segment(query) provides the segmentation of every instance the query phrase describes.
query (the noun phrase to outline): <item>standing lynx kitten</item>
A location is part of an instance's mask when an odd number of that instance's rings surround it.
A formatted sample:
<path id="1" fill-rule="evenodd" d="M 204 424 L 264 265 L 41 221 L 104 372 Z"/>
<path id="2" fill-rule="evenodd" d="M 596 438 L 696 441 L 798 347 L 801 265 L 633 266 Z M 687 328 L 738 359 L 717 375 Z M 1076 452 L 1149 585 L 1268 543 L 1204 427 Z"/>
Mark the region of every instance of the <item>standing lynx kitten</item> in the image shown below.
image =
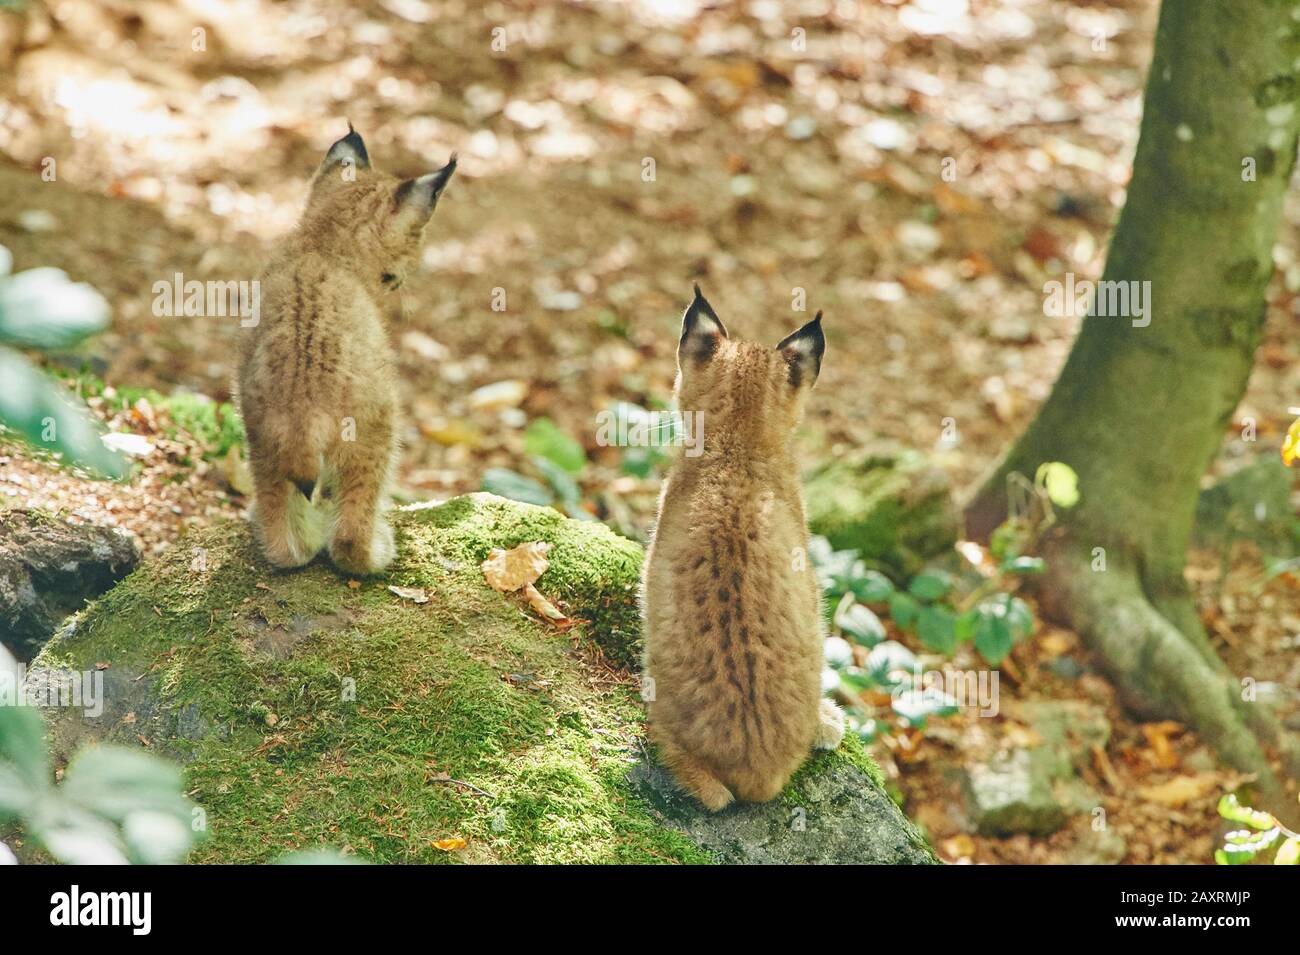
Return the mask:
<path id="1" fill-rule="evenodd" d="M 327 544 L 332 561 L 346 573 L 365 574 L 381 571 L 395 555 L 394 535 L 382 512 L 397 451 L 395 362 L 381 314 L 381 296 L 399 285 L 421 248 L 425 226 L 456 166 L 455 157 L 439 171 L 405 181 L 372 169 L 363 140 L 349 125 L 349 134 L 332 145 L 315 174 L 302 221 L 276 252 L 261 278 L 262 314 L 244 342 L 236 392 L 246 428 L 255 489 L 252 519 L 255 533 L 270 564 L 287 569 L 309 563 Z"/>
<path id="2" fill-rule="evenodd" d="M 682 411 L 703 415 L 703 453 L 679 457 L 662 490 L 657 524 L 645 567 L 642 590 L 650 735 L 675 778 L 710 810 L 718 811 L 736 799 L 758 802 L 774 798 L 814 748 L 836 748 L 843 735 L 843 713 L 820 693 L 824 651 L 820 588 L 805 557 L 809 538 L 791 440 L 825 350 L 819 315 L 773 348 L 733 340 L 696 286 L 695 299 L 685 312 L 678 354 L 677 402 Z"/>

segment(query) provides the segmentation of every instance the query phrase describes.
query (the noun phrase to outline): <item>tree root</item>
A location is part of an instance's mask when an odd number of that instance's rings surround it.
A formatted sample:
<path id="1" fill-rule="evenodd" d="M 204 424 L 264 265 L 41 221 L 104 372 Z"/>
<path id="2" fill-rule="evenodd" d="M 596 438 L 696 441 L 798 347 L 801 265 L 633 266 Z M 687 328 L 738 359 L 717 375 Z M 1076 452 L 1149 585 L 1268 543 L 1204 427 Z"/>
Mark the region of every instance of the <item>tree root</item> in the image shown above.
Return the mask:
<path id="1" fill-rule="evenodd" d="M 1231 767 L 1255 775 L 1262 800 L 1280 819 L 1296 816 L 1294 799 L 1287 796 L 1261 745 L 1261 740 L 1283 747 L 1289 772 L 1295 772 L 1296 750 L 1263 704 L 1243 701 L 1241 687 L 1217 656 L 1198 646 L 1194 635 L 1187 636 L 1153 605 L 1135 572 L 1120 567 L 1094 572 L 1088 559 L 1064 538 L 1048 544 L 1048 577 L 1042 589 L 1048 612 L 1072 626 L 1100 661 L 1128 709 L 1147 718 L 1173 718 L 1193 728 Z"/>

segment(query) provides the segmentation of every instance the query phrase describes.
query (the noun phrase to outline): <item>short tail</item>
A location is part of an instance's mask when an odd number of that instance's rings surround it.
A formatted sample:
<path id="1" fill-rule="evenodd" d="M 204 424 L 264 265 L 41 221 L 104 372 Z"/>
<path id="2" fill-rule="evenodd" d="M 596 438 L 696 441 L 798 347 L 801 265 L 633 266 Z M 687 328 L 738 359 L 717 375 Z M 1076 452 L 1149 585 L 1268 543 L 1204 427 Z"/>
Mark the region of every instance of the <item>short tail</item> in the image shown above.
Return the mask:
<path id="1" fill-rule="evenodd" d="M 328 509 L 306 492 L 296 493 L 291 492 L 288 499 L 286 529 L 291 550 L 302 557 L 302 562 L 308 562 L 323 550 L 327 541 L 331 517 Z M 300 483 L 294 482 L 299 491 L 304 491 Z"/>

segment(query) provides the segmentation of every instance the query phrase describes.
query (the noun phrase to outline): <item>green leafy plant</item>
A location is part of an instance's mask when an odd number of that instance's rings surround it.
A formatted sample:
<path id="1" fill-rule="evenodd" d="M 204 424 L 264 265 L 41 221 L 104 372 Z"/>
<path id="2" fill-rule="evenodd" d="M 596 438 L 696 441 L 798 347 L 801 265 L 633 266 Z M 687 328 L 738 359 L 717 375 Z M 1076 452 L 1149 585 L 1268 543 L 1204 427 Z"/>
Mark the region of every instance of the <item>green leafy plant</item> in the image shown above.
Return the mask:
<path id="1" fill-rule="evenodd" d="M 61 454 L 67 461 L 118 479 L 126 473 L 125 461 L 102 444 L 99 431 L 85 407 L 73 402 L 65 391 L 12 348 L 65 349 L 102 330 L 108 322 L 108 304 L 96 290 L 84 283 L 73 283 L 63 271 L 52 268 L 38 268 L 11 275 L 12 258 L 8 250 L 0 246 L 0 424 L 39 447 Z"/>
<path id="2" fill-rule="evenodd" d="M 951 573 L 931 568 L 911 578 L 903 588 L 884 574 L 868 567 L 855 550 L 834 550 L 825 538 L 813 537 L 809 553 L 823 590 L 833 635 L 827 640 L 826 690 L 852 702 L 888 696 L 890 716 L 906 727 L 923 728 L 928 718 L 952 715 L 957 703 L 934 687 L 918 682 L 922 670 L 918 658 L 903 644 L 889 639 L 881 613 L 899 630 L 914 637 L 928 650 L 951 658 L 962 641 L 971 640 L 977 652 L 994 667 L 1003 662 L 1015 643 L 1031 634 L 1035 623 L 1028 605 L 1012 593 L 1018 577 L 1042 571 L 1042 560 L 1005 552 L 992 574 L 962 595 Z M 849 705 L 850 721 L 863 737 L 871 738 L 884 727 L 864 706 Z M 866 665 L 859 664 L 862 654 L 853 650 L 854 644 L 866 650 Z"/>
<path id="3" fill-rule="evenodd" d="M 587 466 L 588 460 L 582 445 L 547 418 L 539 418 L 530 423 L 524 434 L 524 445 L 531 464 L 541 476 L 541 481 L 506 468 L 491 468 L 482 476 L 481 489 L 513 500 L 545 506 L 556 506 L 572 518 L 595 520 L 594 516 L 582 504 L 582 491 L 578 479 Z"/>
<path id="4" fill-rule="evenodd" d="M 1241 805 L 1234 794 L 1226 794 L 1219 800 L 1218 811 L 1220 816 L 1232 822 L 1243 824 L 1247 828 L 1230 831 L 1224 837 L 1224 847 L 1215 851 L 1215 861 L 1221 865 L 1234 865 L 1248 863 L 1274 849 L 1273 865 L 1300 865 L 1300 835 L 1281 824 L 1272 814 Z"/>
<path id="5" fill-rule="evenodd" d="M 139 751 L 106 745 L 83 748 L 71 759 L 60 784 L 55 784 L 43 737 L 44 725 L 38 711 L 27 706 L 0 705 L 0 823 L 17 821 L 25 833 L 59 861 L 74 864 L 167 864 L 182 861 L 199 834 L 193 825 L 194 805 L 183 796 L 180 770 L 171 763 Z M 21 673 L 12 657 L 0 646 L 0 679 L 15 685 Z"/>

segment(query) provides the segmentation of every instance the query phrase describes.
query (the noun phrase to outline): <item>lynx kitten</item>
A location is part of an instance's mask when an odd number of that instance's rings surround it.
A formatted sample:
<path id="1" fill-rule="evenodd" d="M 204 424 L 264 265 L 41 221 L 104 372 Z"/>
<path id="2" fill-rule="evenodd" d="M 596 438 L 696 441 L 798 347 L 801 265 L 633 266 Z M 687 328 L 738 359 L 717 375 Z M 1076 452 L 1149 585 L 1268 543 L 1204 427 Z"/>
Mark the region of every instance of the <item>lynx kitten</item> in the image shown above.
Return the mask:
<path id="1" fill-rule="evenodd" d="M 656 529 L 644 570 L 642 596 L 650 735 L 675 778 L 710 810 L 718 811 L 736 799 L 764 802 L 776 796 L 813 748 L 836 748 L 845 728 L 843 713 L 820 693 L 824 654 L 820 589 L 805 557 L 808 540 L 802 495 L 790 442 L 825 352 L 820 314 L 774 348 L 733 340 L 696 286 L 695 298 L 685 313 L 678 353 L 677 404 L 682 411 L 703 414 L 703 454 L 678 458 L 662 490 Z"/>
<path id="2" fill-rule="evenodd" d="M 439 171 L 405 181 L 372 169 L 363 139 L 349 126 L 349 134 L 332 145 L 315 174 L 303 218 L 272 259 L 261 278 L 262 314 L 243 344 L 236 392 L 246 428 L 254 486 L 253 529 L 267 558 L 275 567 L 290 568 L 309 563 L 327 544 L 332 561 L 347 573 L 364 574 L 381 571 L 395 555 L 394 535 L 382 512 L 397 451 L 395 362 L 381 314 L 381 296 L 399 285 L 421 249 L 425 226 L 456 166 L 455 157 Z"/>

